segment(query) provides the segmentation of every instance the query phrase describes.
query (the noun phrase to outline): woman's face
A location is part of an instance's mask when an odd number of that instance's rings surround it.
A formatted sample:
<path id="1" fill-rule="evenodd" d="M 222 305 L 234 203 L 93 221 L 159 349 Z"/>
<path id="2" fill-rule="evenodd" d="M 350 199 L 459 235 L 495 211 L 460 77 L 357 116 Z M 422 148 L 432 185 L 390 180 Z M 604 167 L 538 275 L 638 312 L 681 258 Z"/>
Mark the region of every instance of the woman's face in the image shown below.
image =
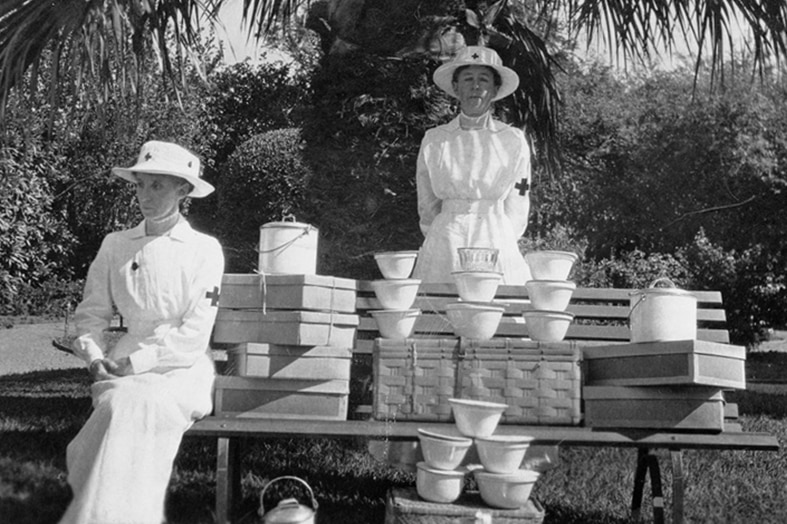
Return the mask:
<path id="1" fill-rule="evenodd" d="M 482 116 L 489 108 L 493 99 L 498 92 L 498 88 L 495 84 L 494 72 L 489 67 L 472 65 L 464 68 L 458 73 L 455 81 L 452 84 L 454 91 L 457 95 L 460 102 L 461 109 L 467 116 Z"/>
<path id="2" fill-rule="evenodd" d="M 187 196 L 188 186 L 183 180 L 177 177 L 167 175 L 143 173 L 136 173 L 136 194 L 139 207 L 144 218 L 152 220 L 164 218 L 178 211 L 180 200 Z"/>

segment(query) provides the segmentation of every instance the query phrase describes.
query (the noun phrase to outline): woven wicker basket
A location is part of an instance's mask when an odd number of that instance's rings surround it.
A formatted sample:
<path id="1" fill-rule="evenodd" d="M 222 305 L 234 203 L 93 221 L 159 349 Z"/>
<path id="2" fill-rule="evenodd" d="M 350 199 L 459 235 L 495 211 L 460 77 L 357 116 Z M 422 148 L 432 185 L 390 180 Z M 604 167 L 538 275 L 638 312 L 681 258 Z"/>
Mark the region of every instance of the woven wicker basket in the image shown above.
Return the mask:
<path id="1" fill-rule="evenodd" d="M 452 416 L 448 398 L 470 398 L 505 403 L 509 406 L 502 418 L 501 423 L 522 424 L 574 425 L 581 422 L 580 403 L 581 384 L 580 371 L 580 349 L 572 342 L 543 343 L 519 339 L 494 339 L 482 342 L 453 339 L 413 339 L 403 340 L 376 339 L 374 354 L 374 401 L 373 410 L 375 418 L 385 420 L 450 421 Z"/>

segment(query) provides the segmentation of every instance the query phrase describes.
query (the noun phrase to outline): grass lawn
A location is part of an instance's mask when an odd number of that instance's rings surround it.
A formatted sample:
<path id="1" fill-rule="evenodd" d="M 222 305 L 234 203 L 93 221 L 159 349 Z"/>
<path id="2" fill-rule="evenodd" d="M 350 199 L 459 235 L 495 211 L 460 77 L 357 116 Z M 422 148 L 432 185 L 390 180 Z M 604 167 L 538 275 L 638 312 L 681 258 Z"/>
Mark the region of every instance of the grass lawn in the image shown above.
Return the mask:
<path id="1" fill-rule="evenodd" d="M 65 470 L 65 449 L 90 412 L 87 375 L 82 369 L 37 372 L 0 377 L 0 524 L 40 524 L 56 522 L 70 499 Z M 382 523 L 385 511 L 384 498 L 389 487 L 414 485 L 414 475 L 375 462 L 366 451 L 365 441 L 353 440 L 309 439 L 283 439 L 275 440 L 250 440 L 243 461 L 243 522 L 254 522 L 260 492 L 266 481 L 281 475 L 295 475 L 309 482 L 319 502 L 318 519 L 321 524 Z M 783 449 L 777 453 L 738 451 L 685 451 L 686 518 L 687 522 L 787 523 L 787 419 L 787 396 L 737 392 L 728 395 L 728 400 L 738 403 L 742 424 L 745 430 L 769 432 L 776 435 Z M 560 466 L 541 477 L 533 493 L 546 509 L 546 523 L 628 523 L 636 450 L 596 448 L 562 448 Z M 213 522 L 215 440 L 191 437 L 185 440 L 177 460 L 167 506 L 168 522 L 190 524 Z M 671 475 L 668 452 L 663 452 L 662 476 L 667 504 L 671 504 Z M 649 496 L 645 496 L 644 522 L 652 521 Z M 746 368 L 768 370 L 773 362 L 763 362 Z M 265 507 L 275 504 L 282 494 L 273 492 Z M 787 369 L 787 362 L 779 361 L 781 370 Z M 780 372 L 770 369 L 774 377 Z"/>

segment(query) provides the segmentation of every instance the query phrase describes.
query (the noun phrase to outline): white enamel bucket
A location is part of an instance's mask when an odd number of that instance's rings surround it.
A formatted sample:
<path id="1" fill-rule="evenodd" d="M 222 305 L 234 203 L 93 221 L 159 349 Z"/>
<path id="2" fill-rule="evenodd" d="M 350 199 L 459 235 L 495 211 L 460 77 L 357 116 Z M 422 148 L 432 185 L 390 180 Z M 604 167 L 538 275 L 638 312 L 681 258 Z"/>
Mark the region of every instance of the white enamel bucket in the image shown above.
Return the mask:
<path id="1" fill-rule="evenodd" d="M 654 281 L 649 288 L 632 292 L 630 296 L 630 311 L 629 318 L 631 342 L 671 341 L 678 340 L 696 340 L 697 320 L 697 301 L 695 296 L 687 291 L 676 288 L 671 280 L 667 278 L 659 278 Z M 670 287 L 657 287 L 659 283 L 665 283 Z"/>
<path id="2" fill-rule="evenodd" d="M 258 271 L 262 274 L 316 274 L 318 240 L 319 230 L 312 225 L 291 221 L 265 223 L 260 228 L 260 238 L 258 264 Z"/>

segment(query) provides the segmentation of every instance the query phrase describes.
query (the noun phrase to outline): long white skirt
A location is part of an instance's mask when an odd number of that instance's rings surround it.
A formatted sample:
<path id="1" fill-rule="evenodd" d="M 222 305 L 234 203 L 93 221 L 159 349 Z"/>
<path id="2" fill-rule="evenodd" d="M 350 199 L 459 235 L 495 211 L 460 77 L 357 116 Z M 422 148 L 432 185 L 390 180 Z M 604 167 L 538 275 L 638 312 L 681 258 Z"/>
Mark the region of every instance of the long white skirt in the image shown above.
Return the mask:
<path id="1" fill-rule="evenodd" d="M 208 414 L 212 408 L 212 392 L 214 369 L 211 359 L 207 355 L 190 368 L 174 370 L 163 374 L 148 373 L 93 383 L 92 387 L 93 409 L 91 416 L 67 449 L 68 478 L 74 497 L 61 520 L 61 524 L 161 524 L 164 520 L 164 503 L 174 461 L 184 433 L 195 420 Z"/>

